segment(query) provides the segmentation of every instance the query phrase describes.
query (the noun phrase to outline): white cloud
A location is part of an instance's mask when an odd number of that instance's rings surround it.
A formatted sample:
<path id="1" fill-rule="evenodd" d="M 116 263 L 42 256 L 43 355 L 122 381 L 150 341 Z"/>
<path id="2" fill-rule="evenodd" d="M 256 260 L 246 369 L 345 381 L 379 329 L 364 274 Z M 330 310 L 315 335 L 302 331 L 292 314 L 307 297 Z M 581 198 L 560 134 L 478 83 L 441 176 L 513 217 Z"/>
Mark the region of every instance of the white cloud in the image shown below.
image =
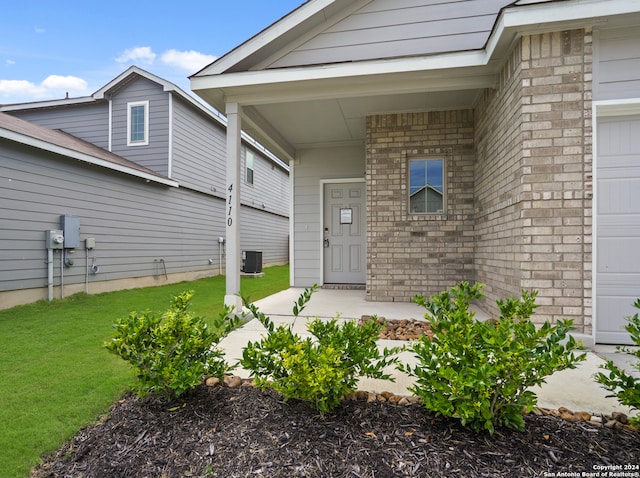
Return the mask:
<path id="1" fill-rule="evenodd" d="M 144 47 L 137 47 L 126 49 L 119 57 L 115 58 L 118 63 L 136 62 L 140 62 L 146 64 L 151 64 L 154 62 L 157 55 L 152 51 L 151 47 L 146 46 Z"/>
<path id="2" fill-rule="evenodd" d="M 16 62 L 14 60 L 8 59 L 6 61 L 5 59 L 5 64 L 8 65 L 14 65 Z"/>
<path id="3" fill-rule="evenodd" d="M 37 98 L 41 98 L 47 95 L 44 88 L 26 80 L 0 80 L 0 94 L 7 97 L 14 96 Z"/>
<path id="4" fill-rule="evenodd" d="M 87 82 L 83 79 L 73 76 L 69 76 L 49 75 L 42 83 L 43 87 L 49 90 L 59 90 L 63 89 L 70 92 L 85 92 L 88 87 Z"/>
<path id="5" fill-rule="evenodd" d="M 71 96 L 80 96 L 88 94 L 88 86 L 86 81 L 80 78 L 72 76 L 68 76 L 50 75 L 43 81 L 39 85 L 26 80 L 0 80 L 0 96 L 11 98 L 11 101 L 28 101 L 38 99 L 60 97 L 64 97 L 67 93 Z"/>
<path id="6" fill-rule="evenodd" d="M 46 32 L 46 29 L 41 27 L 35 27 L 34 29 L 35 33 L 41 34 Z"/>
<path id="7" fill-rule="evenodd" d="M 173 49 L 165 51 L 161 57 L 161 61 L 166 64 L 172 66 L 177 67 L 190 73 L 195 72 L 201 69 L 214 61 L 216 57 L 211 55 L 207 55 L 193 50 L 187 51 L 180 51 Z"/>

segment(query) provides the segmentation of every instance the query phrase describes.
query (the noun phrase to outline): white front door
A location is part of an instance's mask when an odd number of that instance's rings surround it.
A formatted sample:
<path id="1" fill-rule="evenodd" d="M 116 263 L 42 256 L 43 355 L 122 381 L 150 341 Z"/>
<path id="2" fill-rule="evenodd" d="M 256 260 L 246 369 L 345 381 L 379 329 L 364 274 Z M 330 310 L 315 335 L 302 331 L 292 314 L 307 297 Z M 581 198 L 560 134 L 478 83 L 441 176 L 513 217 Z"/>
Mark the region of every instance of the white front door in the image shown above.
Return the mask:
<path id="1" fill-rule="evenodd" d="M 596 326 L 596 343 L 632 344 L 630 336 L 623 328 L 627 323 L 625 318 L 638 311 L 631 306 L 640 295 L 640 115 L 599 117 L 597 121 L 596 190 L 595 206 L 596 210 L 596 290 L 595 318 Z"/>
<path id="2" fill-rule="evenodd" d="M 332 183 L 324 185 L 324 223 L 323 228 L 324 250 L 324 284 L 364 284 L 366 280 L 366 253 L 365 182 L 356 182 L 354 183 Z"/>

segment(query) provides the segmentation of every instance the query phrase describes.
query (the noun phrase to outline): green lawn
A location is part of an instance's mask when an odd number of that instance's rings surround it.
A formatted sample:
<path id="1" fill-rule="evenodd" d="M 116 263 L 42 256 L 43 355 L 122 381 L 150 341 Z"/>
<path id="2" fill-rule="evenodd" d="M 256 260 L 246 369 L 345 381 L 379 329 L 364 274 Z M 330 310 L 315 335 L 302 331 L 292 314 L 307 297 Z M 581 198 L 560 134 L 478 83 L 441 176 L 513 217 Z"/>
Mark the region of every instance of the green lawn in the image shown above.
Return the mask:
<path id="1" fill-rule="evenodd" d="M 103 349 L 103 343 L 111 337 L 115 320 L 134 310 L 147 310 L 162 311 L 167 308 L 171 297 L 185 290 L 195 290 L 191 311 L 210 320 L 221 312 L 225 288 L 225 277 L 219 276 L 164 286 L 130 290 L 94 295 L 79 294 L 66 299 L 49 302 L 44 301 L 0 311 L 0 477 L 26 477 L 42 455 L 50 453 L 58 448 L 84 426 L 96 420 L 132 385 L 134 376 L 127 363 Z M 242 295 L 257 300 L 287 288 L 289 283 L 289 266 L 277 266 L 264 269 L 264 278 L 243 278 L 241 282 Z"/>

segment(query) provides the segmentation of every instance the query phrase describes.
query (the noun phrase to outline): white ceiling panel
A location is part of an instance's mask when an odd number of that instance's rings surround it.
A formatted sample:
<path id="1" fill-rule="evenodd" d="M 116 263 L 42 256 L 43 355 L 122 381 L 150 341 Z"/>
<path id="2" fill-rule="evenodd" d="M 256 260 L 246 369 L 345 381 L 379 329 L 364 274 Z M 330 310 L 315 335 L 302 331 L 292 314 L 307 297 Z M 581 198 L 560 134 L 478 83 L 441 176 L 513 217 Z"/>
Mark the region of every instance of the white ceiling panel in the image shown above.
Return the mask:
<path id="1" fill-rule="evenodd" d="M 363 143 L 365 139 L 365 120 L 368 115 L 377 114 L 460 109 L 471 108 L 478 94 L 478 90 L 464 90 L 460 91 L 436 92 L 349 98 L 273 104 L 256 106 L 255 108 L 262 118 L 280 133 L 287 142 L 297 148 L 323 145 L 327 146 L 350 143 Z"/>

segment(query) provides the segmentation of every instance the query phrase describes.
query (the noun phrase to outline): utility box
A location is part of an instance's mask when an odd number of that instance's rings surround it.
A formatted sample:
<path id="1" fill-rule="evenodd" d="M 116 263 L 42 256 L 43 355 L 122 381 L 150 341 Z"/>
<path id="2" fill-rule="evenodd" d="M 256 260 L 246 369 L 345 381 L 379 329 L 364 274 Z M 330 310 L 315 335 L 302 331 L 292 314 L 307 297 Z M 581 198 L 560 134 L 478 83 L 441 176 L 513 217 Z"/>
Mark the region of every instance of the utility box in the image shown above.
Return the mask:
<path id="1" fill-rule="evenodd" d="M 45 237 L 46 249 L 63 249 L 64 245 L 64 238 L 62 230 L 49 230 L 45 232 Z"/>
<path id="2" fill-rule="evenodd" d="M 242 272 L 249 273 L 262 273 L 262 251 L 243 251 L 242 266 Z"/>
<path id="3" fill-rule="evenodd" d="M 78 217 L 65 215 L 60 217 L 61 225 L 61 229 L 63 230 L 64 238 L 64 249 L 72 249 L 79 248 L 81 244 L 80 237 L 80 221 Z"/>

